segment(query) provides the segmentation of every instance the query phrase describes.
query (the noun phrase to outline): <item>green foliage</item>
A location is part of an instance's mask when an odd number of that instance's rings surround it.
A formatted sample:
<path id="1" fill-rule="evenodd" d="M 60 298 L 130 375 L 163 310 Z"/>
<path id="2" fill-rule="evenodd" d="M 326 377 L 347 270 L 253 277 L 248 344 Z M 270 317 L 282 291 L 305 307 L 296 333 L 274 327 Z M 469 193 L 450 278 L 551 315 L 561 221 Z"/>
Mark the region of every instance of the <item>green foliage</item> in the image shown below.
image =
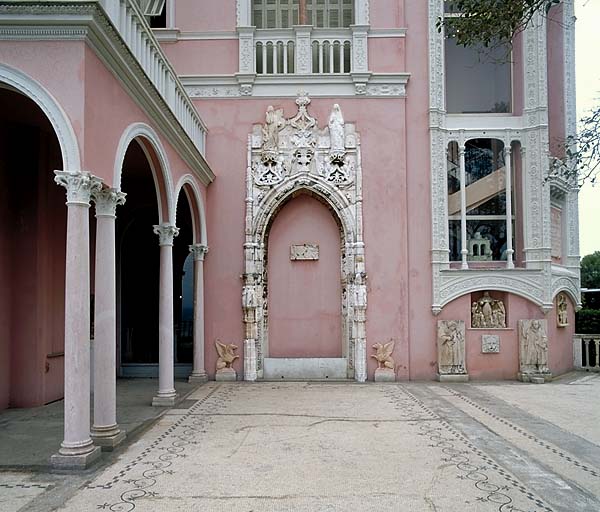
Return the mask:
<path id="1" fill-rule="evenodd" d="M 576 326 L 575 331 L 579 334 L 600 334 L 600 310 L 588 309 L 583 309 L 576 313 Z"/>
<path id="2" fill-rule="evenodd" d="M 600 288 L 600 250 L 593 253 L 582 258 L 581 263 L 581 286 L 584 288 Z"/>

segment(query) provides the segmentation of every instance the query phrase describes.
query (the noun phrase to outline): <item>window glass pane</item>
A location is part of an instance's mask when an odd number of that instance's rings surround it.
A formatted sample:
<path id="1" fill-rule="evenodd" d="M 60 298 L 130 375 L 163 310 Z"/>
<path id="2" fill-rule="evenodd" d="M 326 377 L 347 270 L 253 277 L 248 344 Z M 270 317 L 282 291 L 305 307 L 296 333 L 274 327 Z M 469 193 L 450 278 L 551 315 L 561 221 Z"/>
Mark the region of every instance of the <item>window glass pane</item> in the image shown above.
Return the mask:
<path id="1" fill-rule="evenodd" d="M 511 73 L 510 58 L 505 47 L 480 52 L 478 48 L 467 48 L 457 45 L 454 38 L 447 38 L 445 42 L 446 108 L 449 113 L 509 113 L 512 109 Z"/>

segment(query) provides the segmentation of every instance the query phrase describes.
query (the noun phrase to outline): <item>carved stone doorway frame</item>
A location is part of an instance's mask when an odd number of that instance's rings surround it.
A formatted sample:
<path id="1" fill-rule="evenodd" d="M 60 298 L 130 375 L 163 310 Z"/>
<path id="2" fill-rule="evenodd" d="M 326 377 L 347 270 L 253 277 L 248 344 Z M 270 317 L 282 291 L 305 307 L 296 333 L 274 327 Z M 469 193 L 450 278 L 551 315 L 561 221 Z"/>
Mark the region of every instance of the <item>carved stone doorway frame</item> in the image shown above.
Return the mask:
<path id="1" fill-rule="evenodd" d="M 244 380 L 253 381 L 263 378 L 263 362 L 268 349 L 268 325 L 267 256 L 269 228 L 278 211 L 291 199 L 302 193 L 309 194 L 326 204 L 333 213 L 340 228 L 341 240 L 341 274 L 342 351 L 347 361 L 347 376 L 363 383 L 366 379 L 366 319 L 367 297 L 362 215 L 362 176 L 360 150 L 360 139 L 353 124 L 344 123 L 339 106 L 334 105 L 327 127 L 320 129 L 316 120 L 309 115 L 307 110 L 310 100 L 306 94 L 301 93 L 297 99 L 298 111 L 294 117 L 285 120 L 282 110 L 267 109 L 265 125 L 255 125 L 248 139 L 248 162 L 246 174 L 246 201 L 243 287 L 242 296 L 243 318 L 245 326 L 244 353 Z"/>

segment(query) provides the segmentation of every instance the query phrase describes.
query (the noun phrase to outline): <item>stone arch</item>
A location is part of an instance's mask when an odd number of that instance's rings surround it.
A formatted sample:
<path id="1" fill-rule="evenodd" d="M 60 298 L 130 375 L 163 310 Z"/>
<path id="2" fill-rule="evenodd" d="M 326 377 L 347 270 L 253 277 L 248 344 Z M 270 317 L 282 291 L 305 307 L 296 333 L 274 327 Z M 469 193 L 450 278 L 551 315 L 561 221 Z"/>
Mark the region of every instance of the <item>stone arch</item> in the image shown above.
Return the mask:
<path id="1" fill-rule="evenodd" d="M 574 285 L 571 279 L 567 278 L 561 278 L 556 280 L 554 284 L 554 288 L 552 294 L 552 301 L 553 303 L 559 293 L 563 292 L 567 294 L 573 303 L 577 307 L 581 307 L 581 300 L 578 294 L 578 290 Z"/>
<path id="2" fill-rule="evenodd" d="M 178 198 L 182 190 L 186 194 L 192 213 L 192 220 L 194 231 L 194 243 L 199 243 L 208 247 L 207 237 L 206 218 L 206 212 L 202 195 L 195 180 L 191 174 L 187 174 L 180 178 L 175 187 L 172 203 L 175 206 L 173 212 L 174 214 L 171 222 L 176 225 L 177 207 Z"/>
<path id="3" fill-rule="evenodd" d="M 23 94 L 35 102 L 44 113 L 53 127 L 57 137 L 63 158 L 63 170 L 77 172 L 82 170 L 81 159 L 78 141 L 68 116 L 55 98 L 42 86 L 35 80 L 19 70 L 0 64 L 0 85 L 5 84 Z"/>
<path id="4" fill-rule="evenodd" d="M 268 324 L 267 259 L 269 227 L 278 212 L 291 198 L 303 193 L 311 195 L 329 208 L 340 228 L 342 294 L 341 298 L 343 350 L 346 358 L 346 376 L 361 381 L 366 380 L 366 334 L 365 330 L 367 299 L 366 277 L 362 228 L 362 174 L 360 154 L 360 139 L 353 124 L 344 122 L 339 104 L 334 105 L 327 125 L 322 129 L 308 111 L 311 99 L 302 93 L 296 100 L 298 111 L 295 116 L 284 120 L 283 109 L 267 108 L 265 126 L 255 125 L 249 138 L 246 180 L 247 184 L 242 302 L 245 329 L 244 350 L 244 380 L 255 380 L 264 376 L 263 362 L 268 341 Z"/>
<path id="5" fill-rule="evenodd" d="M 166 152 L 158 136 L 152 127 L 144 123 L 133 123 L 126 128 L 122 135 L 117 148 L 113 177 L 113 187 L 119 190 L 121 185 L 122 169 L 127 150 L 134 139 L 139 144 L 147 158 L 153 175 L 157 197 L 159 220 L 159 224 L 174 218 L 173 191 L 172 176 Z"/>

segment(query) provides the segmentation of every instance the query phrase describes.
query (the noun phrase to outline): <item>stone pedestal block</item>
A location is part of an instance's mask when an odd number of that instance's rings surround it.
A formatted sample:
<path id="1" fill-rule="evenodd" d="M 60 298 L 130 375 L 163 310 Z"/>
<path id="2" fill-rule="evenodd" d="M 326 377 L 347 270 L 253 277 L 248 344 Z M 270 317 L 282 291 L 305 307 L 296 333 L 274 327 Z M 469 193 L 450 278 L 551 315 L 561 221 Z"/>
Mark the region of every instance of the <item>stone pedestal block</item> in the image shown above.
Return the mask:
<path id="1" fill-rule="evenodd" d="M 536 384 L 542 384 L 546 382 L 550 382 L 552 379 L 552 373 L 529 373 L 519 372 L 517 377 L 519 381 L 524 382 L 528 382 Z"/>
<path id="2" fill-rule="evenodd" d="M 59 453 L 57 453 L 51 456 L 50 461 L 52 467 L 56 469 L 77 470 L 87 469 L 99 459 L 101 454 L 101 447 L 94 447 L 91 451 L 81 454 L 66 455 Z"/>
<path id="3" fill-rule="evenodd" d="M 385 368 L 379 368 L 375 370 L 374 379 L 375 382 L 395 382 L 396 376 L 394 370 Z"/>
<path id="4" fill-rule="evenodd" d="M 235 370 L 231 368 L 225 368 L 221 369 L 216 372 L 215 380 L 218 381 L 236 381 L 237 379 L 237 374 Z"/>
<path id="5" fill-rule="evenodd" d="M 158 395 L 153 397 L 152 406 L 163 407 L 172 407 L 175 403 L 177 399 L 178 395 L 176 393 L 170 396 L 162 396 Z"/>
<path id="6" fill-rule="evenodd" d="M 438 374 L 436 379 L 440 382 L 451 383 L 460 383 L 469 381 L 469 374 Z"/>

